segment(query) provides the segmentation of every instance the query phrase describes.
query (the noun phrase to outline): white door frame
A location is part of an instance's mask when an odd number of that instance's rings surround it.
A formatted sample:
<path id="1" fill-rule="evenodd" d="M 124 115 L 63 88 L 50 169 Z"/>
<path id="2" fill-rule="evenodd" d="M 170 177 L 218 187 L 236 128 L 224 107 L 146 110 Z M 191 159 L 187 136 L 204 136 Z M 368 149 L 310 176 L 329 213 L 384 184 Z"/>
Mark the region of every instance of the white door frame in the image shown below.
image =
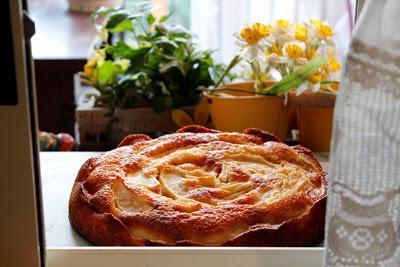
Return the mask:
<path id="1" fill-rule="evenodd" d="M 41 238 L 39 234 L 41 227 L 39 218 L 40 210 L 37 206 L 40 202 L 40 195 L 36 189 L 39 182 L 37 158 L 38 154 L 36 139 L 36 117 L 34 88 L 29 83 L 33 76 L 29 74 L 32 61 L 28 48 L 26 52 L 27 43 L 29 49 L 29 41 L 25 42 L 24 33 L 22 4 L 21 0 L 6 0 L 5 7 L 9 4 L 12 32 L 12 43 L 14 55 L 14 66 L 2 66 L 8 68 L 15 67 L 18 104 L 14 105 L 0 105 L 0 198 L 0 210 L 1 214 L 0 225 L 0 249 L 1 253 L 0 266 L 14 267 L 40 267 L 44 255 L 41 249 Z M 10 85 L 2 84 L 2 87 Z"/>

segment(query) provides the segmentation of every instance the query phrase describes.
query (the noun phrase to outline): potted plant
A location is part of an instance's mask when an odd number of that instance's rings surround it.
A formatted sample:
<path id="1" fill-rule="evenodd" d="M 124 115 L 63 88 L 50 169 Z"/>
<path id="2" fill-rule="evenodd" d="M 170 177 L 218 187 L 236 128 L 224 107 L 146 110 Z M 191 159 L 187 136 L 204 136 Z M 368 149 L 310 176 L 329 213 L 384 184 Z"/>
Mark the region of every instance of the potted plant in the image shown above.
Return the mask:
<path id="1" fill-rule="evenodd" d="M 327 62 L 334 59 L 325 55 L 332 55 L 333 51 L 331 47 L 335 44 L 328 38 L 323 38 L 315 25 L 313 20 L 296 24 L 285 20 L 278 20 L 271 24 L 255 23 L 243 29 L 237 35 L 240 52 L 232 61 L 229 67 L 232 67 L 238 63 L 238 58 L 242 58 L 249 71 L 247 77 L 251 81 L 246 83 L 225 85 L 220 88 L 212 88 L 203 94 L 209 99 L 209 107 L 215 127 L 222 130 L 233 130 L 238 131 L 248 127 L 257 127 L 270 131 L 282 139 L 286 137 L 288 124 L 289 110 L 288 106 L 289 92 L 293 92 L 290 99 L 307 91 L 315 92 L 320 90 L 322 83 L 327 88 L 337 83 L 322 75 L 328 72 L 326 68 Z M 324 52 L 326 47 L 330 52 Z"/>
<path id="2" fill-rule="evenodd" d="M 332 134 L 333 115 L 336 96 L 339 87 L 338 78 L 338 72 L 342 67 L 335 57 L 336 49 L 332 37 L 334 33 L 328 23 L 313 19 L 302 25 L 306 30 L 307 37 L 305 39 L 306 44 L 313 48 L 309 53 L 308 57 L 319 55 L 324 56 L 325 61 L 318 71 L 308 78 L 308 85 L 304 84 L 298 88 L 296 94 L 292 93 L 289 96 L 289 105 L 297 108 L 297 115 L 301 146 L 302 145 L 309 148 L 315 152 L 328 152 L 330 149 L 330 145 Z"/>
<path id="3" fill-rule="evenodd" d="M 122 9 L 107 9 L 103 8 L 92 15 L 91 20 L 95 22 L 98 17 L 108 16 L 97 28 L 101 39 L 101 44 L 94 48 L 94 56 L 88 60 L 81 75 L 83 81 L 96 89 L 98 93 L 90 96 L 94 98 L 94 107 L 90 111 L 99 110 L 103 113 L 91 117 L 97 120 L 105 119 L 103 115 L 107 115 L 108 126 L 111 130 L 113 140 L 117 140 L 128 133 L 139 132 L 149 133 L 174 131 L 177 127 L 172 120 L 170 112 L 171 109 L 196 105 L 201 97 L 200 87 L 208 87 L 213 85 L 224 70 L 224 66 L 220 64 L 214 64 L 211 50 L 197 51 L 191 33 L 181 26 L 168 24 L 168 16 L 164 16 L 157 20 L 148 10 L 142 10 L 138 13 L 132 13 Z M 99 123 L 92 123 L 97 130 L 105 131 L 105 125 L 98 127 Z M 83 110 L 77 117 L 78 125 L 84 123 L 82 116 Z M 116 42 L 111 42 L 118 34 L 120 40 Z"/>

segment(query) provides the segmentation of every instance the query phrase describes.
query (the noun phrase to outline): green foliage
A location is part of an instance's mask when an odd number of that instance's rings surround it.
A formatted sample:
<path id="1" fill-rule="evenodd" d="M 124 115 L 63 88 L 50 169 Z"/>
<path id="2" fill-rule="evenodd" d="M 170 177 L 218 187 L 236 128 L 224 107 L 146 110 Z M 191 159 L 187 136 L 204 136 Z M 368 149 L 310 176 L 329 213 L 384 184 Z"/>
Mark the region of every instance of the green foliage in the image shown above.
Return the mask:
<path id="1" fill-rule="evenodd" d="M 212 50 L 197 51 L 191 33 L 181 26 L 168 24 L 169 15 L 161 17 L 158 21 L 152 14 L 147 11 L 133 14 L 126 10 L 102 9 L 95 12 L 91 17 L 92 22 L 103 16 L 109 16 L 101 26 L 104 32 L 109 36 L 116 33 L 123 33 L 125 38 L 115 43 L 110 43 L 104 38 L 100 48 L 104 50 L 104 58 L 98 59 L 96 64 L 90 63 L 94 70 L 88 73 L 96 78 L 93 85 L 100 93 L 95 102 L 99 105 L 106 105 L 112 110 L 118 107 L 123 108 L 130 108 L 140 106 L 151 105 L 157 112 L 170 108 L 178 108 L 185 105 L 195 105 L 199 99 L 200 88 L 214 85 L 224 72 L 225 66 L 215 63 L 212 57 Z M 85 66 L 84 76 L 87 71 Z"/>
<path id="2" fill-rule="evenodd" d="M 302 65 L 292 72 L 284 77 L 281 81 L 275 84 L 270 88 L 262 90 L 262 93 L 268 95 L 275 95 L 285 93 L 298 87 L 304 82 L 313 74 L 318 71 L 321 66 L 325 63 L 325 58 L 321 56 L 316 57 L 307 63 Z"/>
<path id="3" fill-rule="evenodd" d="M 92 23 L 96 22 L 94 21 L 100 17 L 108 15 L 117 11 L 117 9 L 111 9 L 104 7 L 100 7 L 97 11 L 92 14 L 91 14 L 90 18 L 90 22 Z"/>

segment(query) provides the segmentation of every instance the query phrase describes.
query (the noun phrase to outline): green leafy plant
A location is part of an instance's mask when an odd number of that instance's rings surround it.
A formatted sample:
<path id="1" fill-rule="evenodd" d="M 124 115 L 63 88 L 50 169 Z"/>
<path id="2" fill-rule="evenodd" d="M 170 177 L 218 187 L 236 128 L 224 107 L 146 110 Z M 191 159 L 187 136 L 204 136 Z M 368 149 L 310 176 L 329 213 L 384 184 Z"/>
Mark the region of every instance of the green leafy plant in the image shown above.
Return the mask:
<path id="1" fill-rule="evenodd" d="M 102 44 L 94 48 L 95 55 L 87 62 L 81 75 L 83 81 L 97 89 L 100 93 L 95 96 L 95 105 L 109 107 L 112 113 L 117 108 L 130 108 L 142 106 L 151 106 L 158 112 L 171 108 L 177 108 L 187 105 L 195 105 L 199 100 L 200 88 L 215 85 L 218 81 L 225 69 L 224 65 L 215 63 L 212 57 L 213 50 L 197 51 L 192 34 L 181 26 L 168 24 L 169 15 L 164 16 L 157 20 L 146 7 L 141 6 L 137 12 L 130 12 L 125 9 L 111 9 L 101 8 L 91 16 L 91 22 L 95 22 L 100 18 L 106 16 L 105 20 L 97 27 Z M 120 40 L 116 42 L 112 42 L 117 36 Z M 230 75 L 223 75 L 228 80 Z"/>

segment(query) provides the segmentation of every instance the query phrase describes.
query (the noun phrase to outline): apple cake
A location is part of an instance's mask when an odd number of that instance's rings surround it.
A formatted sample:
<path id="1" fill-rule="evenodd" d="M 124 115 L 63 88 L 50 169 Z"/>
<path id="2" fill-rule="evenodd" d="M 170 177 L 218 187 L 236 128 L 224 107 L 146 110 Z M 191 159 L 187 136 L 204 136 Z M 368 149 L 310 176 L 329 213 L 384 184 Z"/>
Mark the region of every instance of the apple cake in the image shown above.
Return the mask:
<path id="1" fill-rule="evenodd" d="M 248 129 L 241 133 L 221 132 L 198 126 L 186 126 L 175 133 L 152 139 L 146 135 L 137 134 L 129 135 L 119 144 L 118 148 L 86 161 L 81 168 L 74 183 L 69 202 L 69 216 L 72 226 L 89 241 L 97 245 L 124 246 L 169 245 L 220 246 L 314 246 L 323 239 L 327 183 L 326 175 L 321 166 L 309 150 L 300 146 L 291 147 L 281 142 L 273 135 L 258 129 Z"/>

